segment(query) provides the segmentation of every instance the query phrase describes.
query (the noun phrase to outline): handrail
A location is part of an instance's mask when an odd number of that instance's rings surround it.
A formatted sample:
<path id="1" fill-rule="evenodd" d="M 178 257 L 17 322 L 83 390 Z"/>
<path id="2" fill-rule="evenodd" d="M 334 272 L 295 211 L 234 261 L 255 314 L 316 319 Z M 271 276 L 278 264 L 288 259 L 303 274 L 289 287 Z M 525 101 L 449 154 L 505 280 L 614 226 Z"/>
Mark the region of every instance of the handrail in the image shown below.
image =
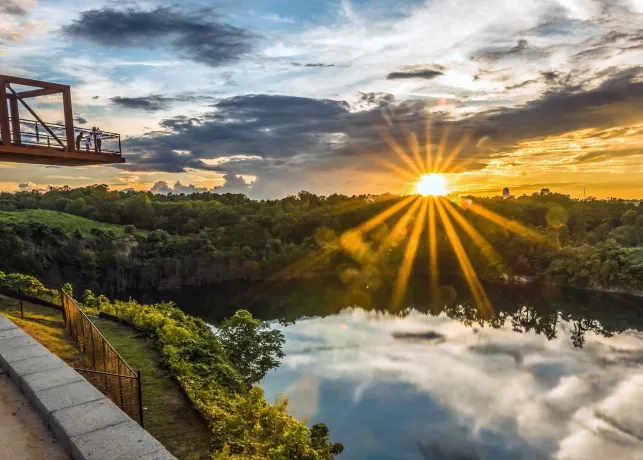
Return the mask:
<path id="1" fill-rule="evenodd" d="M 61 148 L 58 144 L 60 142 L 55 133 L 62 136 L 66 129 L 64 125 L 49 123 L 44 127 L 38 120 L 34 120 L 19 118 L 20 132 L 20 141 L 18 145 L 23 144 L 29 146 L 43 146 L 54 149 L 65 149 L 64 144 Z M 122 150 L 120 134 L 104 131 L 100 131 L 102 144 L 100 153 L 95 145 L 92 145 L 89 152 L 101 154 L 121 154 Z M 74 127 L 74 137 L 81 133 L 95 141 L 94 131 L 86 128 Z M 85 152 L 84 144 L 77 151 Z M 41 126 L 47 130 L 43 131 L 38 130 Z M 55 134 L 53 137 L 47 133 Z M 10 123 L 13 118 L 9 118 Z M 12 122 L 9 126 L 13 127 Z"/>

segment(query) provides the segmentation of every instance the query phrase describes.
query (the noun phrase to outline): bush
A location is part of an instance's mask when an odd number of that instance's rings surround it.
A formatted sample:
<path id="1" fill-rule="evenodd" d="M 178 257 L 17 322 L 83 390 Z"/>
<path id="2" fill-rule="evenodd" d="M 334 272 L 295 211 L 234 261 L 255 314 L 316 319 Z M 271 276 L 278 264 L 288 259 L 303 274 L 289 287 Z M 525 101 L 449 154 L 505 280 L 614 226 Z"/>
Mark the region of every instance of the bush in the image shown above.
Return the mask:
<path id="1" fill-rule="evenodd" d="M 186 314 L 170 302 L 153 305 L 142 305 L 131 299 L 126 302 L 99 302 L 101 310 L 107 313 L 132 322 L 143 330 L 157 345 L 161 351 L 163 361 L 186 392 L 193 404 L 208 420 L 212 434 L 212 446 L 216 453 L 213 458 L 226 459 L 267 458 L 278 460 L 330 460 L 343 451 L 342 444 L 330 444 L 326 425 L 316 425 L 312 430 L 289 414 L 285 399 L 273 405 L 266 402 L 262 388 L 249 386 L 260 375 L 253 371 L 252 377 L 244 376 L 226 354 L 226 348 L 233 343 L 243 343 L 235 328 L 243 328 L 249 325 L 254 332 L 252 340 L 247 349 L 252 352 L 242 358 L 252 360 L 266 357 L 254 347 L 258 341 L 265 340 L 265 324 L 244 311 L 234 317 L 227 334 L 239 340 L 230 340 L 225 346 L 203 320 Z M 272 334 L 269 348 L 269 356 L 281 356 L 281 341 Z M 86 291 L 85 297 L 95 304 L 99 300 L 90 292 Z M 237 363 L 247 368 L 255 363 Z M 261 365 L 265 368 L 267 361 L 262 361 Z M 274 346 L 278 342 L 278 352 Z"/>

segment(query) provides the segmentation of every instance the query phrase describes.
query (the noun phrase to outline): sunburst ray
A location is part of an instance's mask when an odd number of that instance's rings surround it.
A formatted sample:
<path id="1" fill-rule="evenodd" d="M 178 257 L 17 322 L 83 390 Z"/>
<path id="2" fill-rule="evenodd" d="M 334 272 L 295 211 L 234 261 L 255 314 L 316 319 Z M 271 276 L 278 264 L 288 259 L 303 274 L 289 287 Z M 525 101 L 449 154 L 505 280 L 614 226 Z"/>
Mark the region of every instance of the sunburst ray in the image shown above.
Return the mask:
<path id="1" fill-rule="evenodd" d="M 401 267 L 400 267 L 394 289 L 393 298 L 393 305 L 396 310 L 399 309 L 402 304 L 415 258 L 421 235 L 424 229 L 424 221 L 427 208 L 427 199 L 423 199 L 421 203 L 420 213 L 415 222 L 404 255 Z"/>
<path id="2" fill-rule="evenodd" d="M 454 227 L 441 202 L 441 199 L 436 199 L 436 206 L 450 243 L 459 263 L 472 294 L 480 311 L 487 314 L 491 311 L 491 304 L 482 285 L 477 275 Z"/>

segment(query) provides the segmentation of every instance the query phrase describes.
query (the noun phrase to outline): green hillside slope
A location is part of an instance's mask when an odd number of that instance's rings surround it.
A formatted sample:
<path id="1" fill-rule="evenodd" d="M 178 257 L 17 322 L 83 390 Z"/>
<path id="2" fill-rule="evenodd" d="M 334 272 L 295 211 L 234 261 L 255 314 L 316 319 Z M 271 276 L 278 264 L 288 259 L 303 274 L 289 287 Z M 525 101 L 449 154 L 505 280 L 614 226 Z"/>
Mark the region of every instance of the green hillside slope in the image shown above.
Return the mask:
<path id="1" fill-rule="evenodd" d="M 35 223 L 39 223 L 49 227 L 53 227 L 61 229 L 65 234 L 70 235 L 75 231 L 79 230 L 84 233 L 89 234 L 93 228 L 112 231 L 116 235 L 120 235 L 124 233 L 123 227 L 116 225 L 103 223 L 61 212 L 41 209 L 28 209 L 18 211 L 6 212 L 0 211 L 0 223 L 4 223 L 12 225 Z"/>

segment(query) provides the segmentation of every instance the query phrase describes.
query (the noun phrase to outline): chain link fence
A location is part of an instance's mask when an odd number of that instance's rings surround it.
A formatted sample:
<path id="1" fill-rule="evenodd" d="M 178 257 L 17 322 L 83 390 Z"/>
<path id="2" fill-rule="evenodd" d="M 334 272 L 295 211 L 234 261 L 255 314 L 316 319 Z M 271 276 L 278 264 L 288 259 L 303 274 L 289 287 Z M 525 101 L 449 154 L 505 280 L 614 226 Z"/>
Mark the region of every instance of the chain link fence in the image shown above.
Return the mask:
<path id="1" fill-rule="evenodd" d="M 71 297 L 62 290 L 62 299 L 65 324 L 68 329 L 91 365 L 93 369 L 75 369 L 133 419 L 143 426 L 143 411 L 140 373 L 133 370 L 120 356 L 94 325 Z"/>

